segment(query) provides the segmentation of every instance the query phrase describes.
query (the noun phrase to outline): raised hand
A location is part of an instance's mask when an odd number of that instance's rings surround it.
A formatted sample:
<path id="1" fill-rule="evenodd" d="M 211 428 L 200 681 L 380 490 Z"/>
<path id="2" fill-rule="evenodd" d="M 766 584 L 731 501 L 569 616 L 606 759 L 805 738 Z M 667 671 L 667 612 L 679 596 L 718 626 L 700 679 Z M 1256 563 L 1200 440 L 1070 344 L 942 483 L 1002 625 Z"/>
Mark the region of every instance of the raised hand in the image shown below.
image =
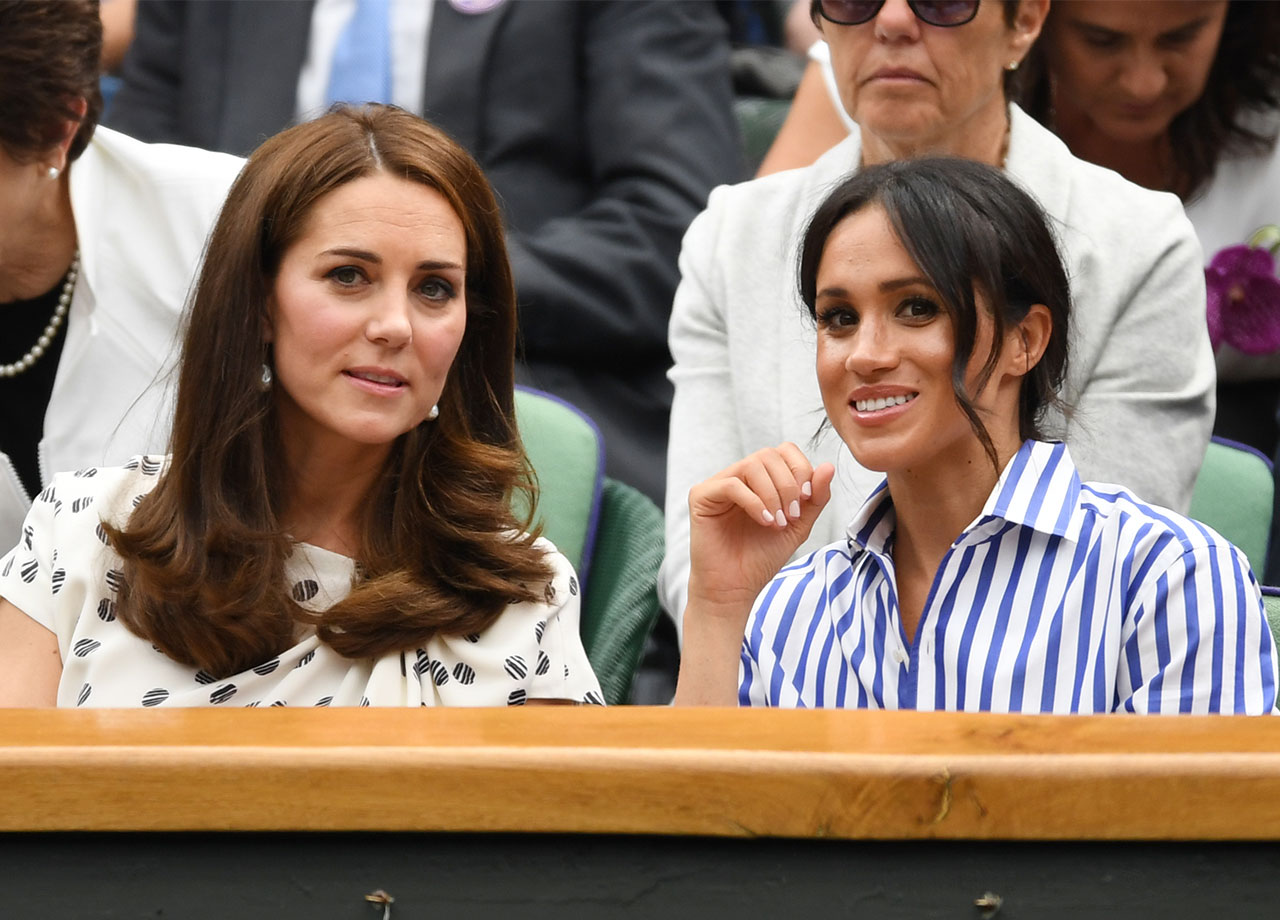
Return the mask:
<path id="1" fill-rule="evenodd" d="M 807 537 L 816 519 L 829 500 L 834 468 L 829 462 L 814 469 L 799 448 L 788 442 L 774 448 L 762 449 L 694 487 L 689 496 L 691 530 L 689 598 L 684 617 L 685 643 L 676 703 L 731 705 L 736 699 L 737 656 L 748 617 L 756 597 Z"/>

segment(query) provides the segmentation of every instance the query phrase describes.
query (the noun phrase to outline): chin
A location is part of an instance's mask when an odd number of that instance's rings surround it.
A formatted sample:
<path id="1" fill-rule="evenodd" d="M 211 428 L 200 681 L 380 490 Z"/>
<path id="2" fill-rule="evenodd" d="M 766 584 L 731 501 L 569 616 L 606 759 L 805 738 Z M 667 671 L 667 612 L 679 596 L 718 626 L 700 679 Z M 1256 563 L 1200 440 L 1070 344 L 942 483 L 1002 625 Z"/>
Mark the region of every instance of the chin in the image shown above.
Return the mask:
<path id="1" fill-rule="evenodd" d="M 1154 117 L 1149 119 L 1136 120 L 1119 118 L 1109 120 L 1101 125 L 1105 134 L 1114 140 L 1125 143 L 1145 143 L 1157 141 L 1167 132 L 1171 121 L 1162 117 Z"/>

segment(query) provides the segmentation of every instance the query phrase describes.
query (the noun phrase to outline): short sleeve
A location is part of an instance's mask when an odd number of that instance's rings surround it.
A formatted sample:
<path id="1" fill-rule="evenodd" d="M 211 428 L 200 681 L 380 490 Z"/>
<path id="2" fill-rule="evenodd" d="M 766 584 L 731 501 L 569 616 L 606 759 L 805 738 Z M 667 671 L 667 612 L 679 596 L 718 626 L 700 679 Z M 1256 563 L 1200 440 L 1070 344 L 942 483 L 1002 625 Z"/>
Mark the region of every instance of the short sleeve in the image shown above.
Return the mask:
<path id="1" fill-rule="evenodd" d="M 58 585 L 54 577 L 58 554 L 55 544 L 55 518 L 61 509 L 56 482 L 37 495 L 23 523 L 17 543 L 0 562 L 0 595 L 50 631 L 56 632 L 54 601 Z"/>
<path id="2" fill-rule="evenodd" d="M 556 570 L 548 589 L 545 620 L 539 620 L 535 626 L 537 642 L 536 662 L 533 666 L 534 678 L 530 686 L 530 699 L 552 699 L 599 705 L 604 705 L 603 694 L 586 654 L 580 635 L 581 587 L 571 565 L 564 556 L 556 552 L 548 556 Z"/>

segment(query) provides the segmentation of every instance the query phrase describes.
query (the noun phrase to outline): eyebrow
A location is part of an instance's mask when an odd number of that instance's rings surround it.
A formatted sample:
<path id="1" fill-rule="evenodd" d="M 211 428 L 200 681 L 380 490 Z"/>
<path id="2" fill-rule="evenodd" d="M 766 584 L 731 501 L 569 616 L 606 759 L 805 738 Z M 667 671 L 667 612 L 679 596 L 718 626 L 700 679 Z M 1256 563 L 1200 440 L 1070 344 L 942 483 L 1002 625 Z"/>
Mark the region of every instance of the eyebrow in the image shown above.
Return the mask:
<path id="1" fill-rule="evenodd" d="M 922 276 L 911 276 L 902 278 L 891 279 L 881 282 L 878 286 L 878 290 L 882 293 L 887 293 L 907 287 L 923 286 L 933 290 L 932 281 Z M 843 297 L 848 297 L 848 292 L 846 288 L 838 286 L 830 286 L 817 291 L 816 297 L 828 296 Z"/>
<path id="2" fill-rule="evenodd" d="M 1121 30 L 1117 30 L 1082 19 L 1072 19 L 1069 24 L 1074 28 L 1084 33 L 1093 34 L 1103 37 L 1125 39 L 1131 38 L 1131 33 Z M 1189 34 L 1203 29 L 1209 22 L 1209 16 L 1203 16 L 1162 32 L 1156 36 L 1156 40 L 1164 39 L 1181 34 Z"/>
<path id="3" fill-rule="evenodd" d="M 382 264 L 382 258 L 376 254 L 365 250 L 341 247 L 326 250 L 320 254 L 326 256 L 336 255 L 356 259 L 374 264 Z M 417 268 L 421 270 L 430 270 L 453 269 L 460 270 L 464 267 L 456 262 L 436 260 L 427 260 L 417 264 Z"/>

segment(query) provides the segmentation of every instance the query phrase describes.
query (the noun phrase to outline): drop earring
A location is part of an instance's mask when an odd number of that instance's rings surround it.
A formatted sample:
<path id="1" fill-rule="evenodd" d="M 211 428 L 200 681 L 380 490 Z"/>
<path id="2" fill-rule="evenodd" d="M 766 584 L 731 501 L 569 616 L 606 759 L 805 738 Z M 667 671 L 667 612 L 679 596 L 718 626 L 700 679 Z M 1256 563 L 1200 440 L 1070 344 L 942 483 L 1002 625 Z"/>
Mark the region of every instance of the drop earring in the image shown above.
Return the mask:
<path id="1" fill-rule="evenodd" d="M 268 364 L 264 362 L 261 367 L 260 382 L 259 390 L 266 392 L 270 390 L 273 382 L 273 372 Z"/>
<path id="2" fill-rule="evenodd" d="M 427 420 L 434 420 L 438 418 L 439 414 L 439 408 L 438 404 L 433 404 L 427 416 Z"/>

